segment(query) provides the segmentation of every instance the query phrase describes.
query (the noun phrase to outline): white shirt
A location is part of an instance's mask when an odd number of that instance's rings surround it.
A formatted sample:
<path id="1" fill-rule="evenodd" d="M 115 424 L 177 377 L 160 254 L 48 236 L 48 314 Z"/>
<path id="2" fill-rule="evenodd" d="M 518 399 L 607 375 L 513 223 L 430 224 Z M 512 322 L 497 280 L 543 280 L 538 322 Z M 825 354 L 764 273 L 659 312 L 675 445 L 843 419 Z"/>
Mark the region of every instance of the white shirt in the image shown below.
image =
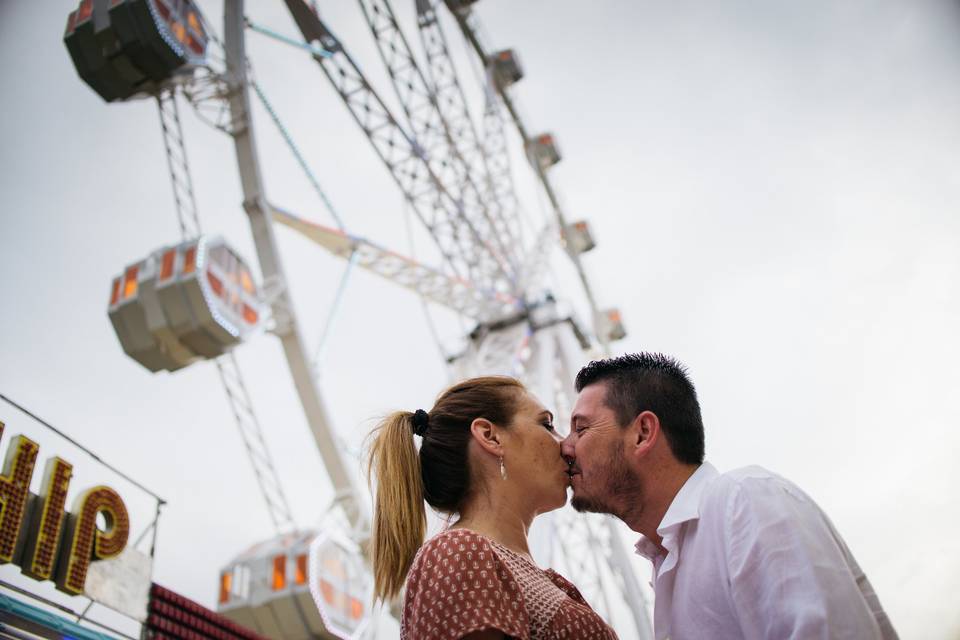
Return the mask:
<path id="1" fill-rule="evenodd" d="M 759 467 L 749 467 L 720 475 L 713 466 L 705 462 L 685 483 L 672 502 L 656 532 L 662 537 L 663 552 L 645 536 L 636 544 L 636 551 L 653 562 L 654 622 L 656 639 L 799 639 L 880 638 L 890 640 L 898 637 L 868 580 L 828 518 L 813 501 L 794 484 Z"/>

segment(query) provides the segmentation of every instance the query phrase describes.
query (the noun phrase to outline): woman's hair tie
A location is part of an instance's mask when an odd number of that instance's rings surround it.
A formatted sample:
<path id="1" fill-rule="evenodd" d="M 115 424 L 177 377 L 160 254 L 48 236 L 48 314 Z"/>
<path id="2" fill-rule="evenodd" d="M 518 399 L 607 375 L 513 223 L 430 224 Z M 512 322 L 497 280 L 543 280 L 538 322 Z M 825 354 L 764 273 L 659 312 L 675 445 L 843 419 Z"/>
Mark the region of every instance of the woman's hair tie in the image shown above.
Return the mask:
<path id="1" fill-rule="evenodd" d="M 429 416 L 427 412 L 421 409 L 417 409 L 414 413 L 412 418 L 413 430 L 413 434 L 423 437 L 427 431 L 429 420 Z"/>

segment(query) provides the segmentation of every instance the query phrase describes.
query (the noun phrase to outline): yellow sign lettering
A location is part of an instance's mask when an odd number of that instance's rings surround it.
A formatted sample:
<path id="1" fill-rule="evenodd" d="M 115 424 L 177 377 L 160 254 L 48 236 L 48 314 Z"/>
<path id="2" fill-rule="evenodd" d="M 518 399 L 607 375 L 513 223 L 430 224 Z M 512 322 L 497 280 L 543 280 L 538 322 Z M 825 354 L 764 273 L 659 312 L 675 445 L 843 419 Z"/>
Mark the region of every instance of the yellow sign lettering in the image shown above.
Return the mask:
<path id="1" fill-rule="evenodd" d="M 58 457 L 47 460 L 40 497 L 35 499 L 39 516 L 35 510 L 24 551 L 22 566 L 22 573 L 39 580 L 51 579 L 64 526 L 64 509 L 73 466 Z"/>
<path id="2" fill-rule="evenodd" d="M 73 510 L 65 515 L 64 508 L 73 471 L 73 465 L 55 456 L 46 462 L 40 496 L 30 494 L 30 485 L 39 451 L 38 444 L 20 434 L 12 439 L 7 451 L 0 481 L 0 564 L 11 563 L 19 565 L 24 574 L 38 580 L 54 579 L 57 589 L 72 595 L 83 593 L 90 562 L 116 557 L 123 551 L 129 538 L 130 526 L 127 509 L 119 494 L 109 487 L 101 485 L 86 490 L 75 499 Z M 96 523 L 101 514 L 106 526 L 101 530 Z M 4 423 L 0 420 L 0 441 L 3 435 Z"/>
<path id="3" fill-rule="evenodd" d="M 14 438 L 8 449 L 3 469 L 3 474 L 0 478 L 0 564 L 15 562 L 22 545 L 21 533 L 29 491 L 30 483 L 39 449 L 36 443 L 21 435 Z M 0 439 L 2 439 L 4 424 L 0 421 Z"/>
<path id="4" fill-rule="evenodd" d="M 83 492 L 76 500 L 72 512 L 68 517 L 68 532 L 61 551 L 62 556 L 57 575 L 56 585 L 59 590 L 72 594 L 83 593 L 87 570 L 91 560 L 101 560 L 117 556 L 125 547 L 129 534 L 129 518 L 123 501 L 115 491 L 105 486 L 97 486 Z M 106 531 L 101 531 L 96 525 L 97 516 L 102 513 L 106 521 Z"/>

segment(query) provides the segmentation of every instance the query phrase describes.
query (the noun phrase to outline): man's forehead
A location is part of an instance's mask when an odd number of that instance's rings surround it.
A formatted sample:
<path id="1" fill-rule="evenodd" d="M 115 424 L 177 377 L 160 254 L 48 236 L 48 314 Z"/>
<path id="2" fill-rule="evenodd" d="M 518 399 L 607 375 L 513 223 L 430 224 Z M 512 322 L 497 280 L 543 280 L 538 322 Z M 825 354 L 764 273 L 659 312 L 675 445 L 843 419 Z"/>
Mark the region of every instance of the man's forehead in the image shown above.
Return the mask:
<path id="1" fill-rule="evenodd" d="M 580 415 L 590 414 L 594 414 L 607 408 L 606 403 L 606 394 L 607 392 L 605 383 L 594 383 L 582 389 L 579 394 L 574 405 L 572 413 L 573 417 Z"/>
<path id="2" fill-rule="evenodd" d="M 586 403 L 605 403 L 607 392 L 607 384 L 604 382 L 596 382 L 583 388 L 578 395 L 578 401 L 582 401 Z"/>

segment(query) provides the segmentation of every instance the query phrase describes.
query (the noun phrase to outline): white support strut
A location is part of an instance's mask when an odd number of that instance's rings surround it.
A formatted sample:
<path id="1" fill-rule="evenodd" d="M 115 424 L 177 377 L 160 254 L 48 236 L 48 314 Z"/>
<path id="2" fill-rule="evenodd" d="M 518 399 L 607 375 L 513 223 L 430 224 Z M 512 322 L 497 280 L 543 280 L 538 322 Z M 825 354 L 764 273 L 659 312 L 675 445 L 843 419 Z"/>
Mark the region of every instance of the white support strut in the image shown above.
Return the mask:
<path id="1" fill-rule="evenodd" d="M 227 58 L 226 80 L 230 88 L 229 100 L 233 135 L 244 199 L 244 207 L 247 212 L 264 280 L 275 283 L 277 293 L 271 303 L 274 315 L 287 318 L 276 332 L 281 341 L 292 378 L 325 468 L 349 523 L 357 531 L 366 531 L 369 518 L 358 484 L 336 442 L 328 412 L 313 374 L 311 363 L 294 314 L 273 230 L 270 207 L 267 200 L 258 161 L 251 110 L 244 33 L 245 26 L 243 0 L 226 0 L 224 14 L 225 49 Z"/>
<path id="2" fill-rule="evenodd" d="M 331 253 L 346 260 L 354 259 L 357 265 L 418 294 L 431 302 L 439 304 L 466 316 L 481 321 L 502 317 L 518 310 L 522 302 L 508 293 L 481 290 L 471 282 L 447 274 L 377 245 L 363 238 L 308 221 L 280 208 L 273 206 L 273 220 L 297 231 Z"/>

